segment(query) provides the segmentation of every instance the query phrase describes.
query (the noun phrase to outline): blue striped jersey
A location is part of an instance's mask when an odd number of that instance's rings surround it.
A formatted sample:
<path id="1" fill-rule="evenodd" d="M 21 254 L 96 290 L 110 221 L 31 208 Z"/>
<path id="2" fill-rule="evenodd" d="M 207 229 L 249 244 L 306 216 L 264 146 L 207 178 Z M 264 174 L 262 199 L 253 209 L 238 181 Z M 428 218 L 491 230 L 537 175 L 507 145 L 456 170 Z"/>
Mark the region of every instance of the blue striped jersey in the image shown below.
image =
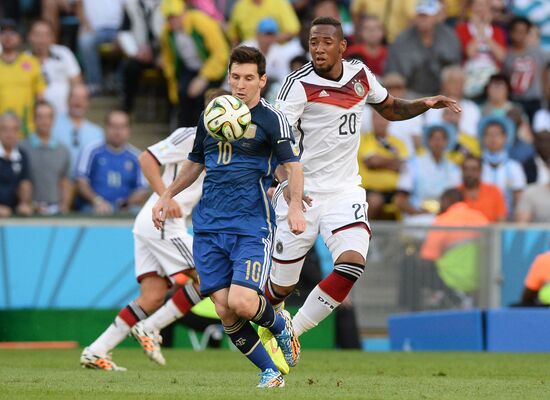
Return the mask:
<path id="1" fill-rule="evenodd" d="M 202 197 L 193 212 L 193 227 L 196 232 L 222 232 L 246 235 L 268 234 L 274 227 L 274 213 L 267 196 L 267 190 L 272 182 L 274 169 L 279 164 L 298 161 L 297 151 L 293 148 L 294 138 L 290 126 L 283 114 L 262 99 L 251 111 L 252 121 L 243 138 L 231 143 L 218 141 L 206 133 L 202 114 L 199 120 L 193 149 L 188 160 L 205 165 L 206 174 L 204 180 Z"/>

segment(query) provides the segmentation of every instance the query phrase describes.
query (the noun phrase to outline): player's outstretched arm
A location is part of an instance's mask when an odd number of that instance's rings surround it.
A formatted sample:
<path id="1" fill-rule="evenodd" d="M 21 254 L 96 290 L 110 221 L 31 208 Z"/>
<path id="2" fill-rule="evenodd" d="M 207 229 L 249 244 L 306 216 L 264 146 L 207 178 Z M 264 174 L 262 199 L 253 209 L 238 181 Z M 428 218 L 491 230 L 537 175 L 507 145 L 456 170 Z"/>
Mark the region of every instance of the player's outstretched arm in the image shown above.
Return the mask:
<path id="1" fill-rule="evenodd" d="M 384 102 L 370 105 L 381 115 L 385 118 L 391 121 L 397 121 L 409 119 L 419 115 L 431 108 L 439 109 L 442 108 L 448 108 L 457 113 L 462 111 L 457 101 L 448 97 L 440 95 L 431 97 L 422 98 L 414 100 L 409 100 L 398 98 L 389 95 Z"/>
<path id="2" fill-rule="evenodd" d="M 302 167 L 300 162 L 289 162 L 283 164 L 288 178 L 288 187 L 290 194 L 290 200 L 288 203 L 289 206 L 287 219 L 291 232 L 297 235 L 303 233 L 305 230 L 306 224 L 302 204 L 304 180 Z"/>
<path id="3" fill-rule="evenodd" d="M 155 228 L 161 229 L 167 217 L 167 210 L 169 209 L 170 199 L 191 185 L 197 180 L 204 168 L 203 164 L 196 163 L 189 160 L 185 160 L 182 165 L 182 167 L 180 172 L 172 184 L 162 194 L 152 210 L 152 217 Z"/>

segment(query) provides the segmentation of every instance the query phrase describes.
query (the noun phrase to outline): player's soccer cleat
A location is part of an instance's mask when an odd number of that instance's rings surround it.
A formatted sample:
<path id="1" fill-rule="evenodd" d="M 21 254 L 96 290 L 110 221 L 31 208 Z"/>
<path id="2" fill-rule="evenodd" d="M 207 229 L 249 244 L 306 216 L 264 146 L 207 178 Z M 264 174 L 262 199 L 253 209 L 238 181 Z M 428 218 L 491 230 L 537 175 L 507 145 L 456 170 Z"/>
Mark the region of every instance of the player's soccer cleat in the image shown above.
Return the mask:
<path id="1" fill-rule="evenodd" d="M 286 361 L 283 353 L 277 342 L 270 331 L 266 328 L 259 326 L 258 332 L 260 339 L 264 347 L 272 360 L 281 373 L 284 375 L 288 374 L 290 369 Z"/>
<path id="2" fill-rule="evenodd" d="M 150 359 L 160 365 L 165 365 L 166 361 L 161 352 L 160 344 L 162 343 L 162 338 L 158 331 L 152 331 L 145 329 L 142 322 L 140 321 L 131 328 L 131 332 L 132 336 L 136 339 L 141 346 L 148 357 Z"/>
<path id="3" fill-rule="evenodd" d="M 280 314 L 285 320 L 285 328 L 279 335 L 274 335 L 274 337 L 282 351 L 288 366 L 293 367 L 297 364 L 300 356 L 300 345 L 298 337 L 296 334 L 292 325 L 291 315 L 285 310 L 281 310 Z"/>
<path id="4" fill-rule="evenodd" d="M 284 379 L 281 373 L 270 368 L 269 368 L 259 374 L 260 378 L 260 381 L 257 387 L 260 388 L 284 387 L 285 385 Z"/>
<path id="5" fill-rule="evenodd" d="M 114 363 L 109 355 L 103 357 L 95 354 L 91 353 L 88 347 L 86 347 L 81 354 L 80 361 L 80 365 L 84 368 L 105 370 L 106 371 L 126 371 L 127 369 L 119 366 Z"/>

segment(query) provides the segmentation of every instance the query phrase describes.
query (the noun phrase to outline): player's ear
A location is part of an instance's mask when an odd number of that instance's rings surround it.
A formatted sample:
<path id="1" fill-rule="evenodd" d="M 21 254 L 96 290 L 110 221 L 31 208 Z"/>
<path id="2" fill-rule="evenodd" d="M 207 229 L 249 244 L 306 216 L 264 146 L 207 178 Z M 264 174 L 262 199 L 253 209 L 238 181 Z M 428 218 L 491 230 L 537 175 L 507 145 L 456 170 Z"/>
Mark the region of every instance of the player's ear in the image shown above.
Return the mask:
<path id="1" fill-rule="evenodd" d="M 259 83 L 260 89 L 263 89 L 267 84 L 267 75 L 265 74 L 260 77 L 260 81 Z"/>
<path id="2" fill-rule="evenodd" d="M 342 54 L 346 51 L 347 47 L 347 41 L 346 39 L 342 39 L 340 42 L 340 50 Z"/>

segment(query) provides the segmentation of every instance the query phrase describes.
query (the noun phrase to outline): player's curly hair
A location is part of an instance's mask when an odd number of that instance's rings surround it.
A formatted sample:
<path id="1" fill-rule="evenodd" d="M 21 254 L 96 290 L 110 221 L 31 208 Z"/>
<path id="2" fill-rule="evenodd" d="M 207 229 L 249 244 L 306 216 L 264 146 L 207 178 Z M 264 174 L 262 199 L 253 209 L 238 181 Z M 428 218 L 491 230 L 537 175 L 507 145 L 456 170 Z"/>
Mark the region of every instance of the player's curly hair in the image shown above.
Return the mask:
<path id="1" fill-rule="evenodd" d="M 230 57 L 228 69 L 231 72 L 231 68 L 234 63 L 241 64 L 256 64 L 260 78 L 261 77 L 266 74 L 266 60 L 264 55 L 256 48 L 248 46 L 238 46 L 232 50 Z"/>

